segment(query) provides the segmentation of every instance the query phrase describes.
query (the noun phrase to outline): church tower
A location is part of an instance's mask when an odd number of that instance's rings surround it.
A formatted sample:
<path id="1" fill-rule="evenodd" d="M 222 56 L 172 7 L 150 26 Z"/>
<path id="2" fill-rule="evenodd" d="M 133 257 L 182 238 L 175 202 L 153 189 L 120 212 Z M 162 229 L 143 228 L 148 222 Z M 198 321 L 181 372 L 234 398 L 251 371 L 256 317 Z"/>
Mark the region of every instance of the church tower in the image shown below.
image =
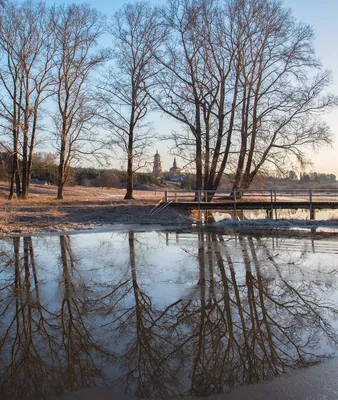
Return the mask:
<path id="1" fill-rule="evenodd" d="M 158 153 L 158 151 L 157 150 L 155 156 L 154 154 L 154 158 L 153 175 L 156 177 L 160 177 L 162 174 L 162 170 L 160 156 Z"/>
<path id="2" fill-rule="evenodd" d="M 174 158 L 173 167 L 170 168 L 170 176 L 175 176 L 180 174 L 180 168 L 178 168 L 176 160 L 176 158 Z"/>

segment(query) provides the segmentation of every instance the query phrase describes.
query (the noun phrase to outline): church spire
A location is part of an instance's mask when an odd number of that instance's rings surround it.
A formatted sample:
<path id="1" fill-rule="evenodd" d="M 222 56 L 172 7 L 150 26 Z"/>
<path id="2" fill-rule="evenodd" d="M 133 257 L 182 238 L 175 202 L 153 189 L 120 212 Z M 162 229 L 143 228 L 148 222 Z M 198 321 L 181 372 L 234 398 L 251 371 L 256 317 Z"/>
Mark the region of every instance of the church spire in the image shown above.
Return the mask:
<path id="1" fill-rule="evenodd" d="M 156 150 L 156 154 L 154 156 L 153 174 L 153 175 L 157 177 L 158 177 L 162 175 L 162 170 L 160 156 L 158 153 L 158 150 Z"/>

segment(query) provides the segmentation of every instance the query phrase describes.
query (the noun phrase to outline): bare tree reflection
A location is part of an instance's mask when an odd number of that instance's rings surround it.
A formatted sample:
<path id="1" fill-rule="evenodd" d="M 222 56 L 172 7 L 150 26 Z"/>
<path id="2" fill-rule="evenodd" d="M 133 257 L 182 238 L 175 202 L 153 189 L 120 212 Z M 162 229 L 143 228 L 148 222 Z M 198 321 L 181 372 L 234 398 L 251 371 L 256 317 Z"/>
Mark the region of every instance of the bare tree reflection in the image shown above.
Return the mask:
<path id="1" fill-rule="evenodd" d="M 0 399 L 46 399 L 49 393 L 61 393 L 66 390 L 73 390 L 85 387 L 92 386 L 103 379 L 102 370 L 102 362 L 98 359 L 104 357 L 105 361 L 113 359 L 110 352 L 101 344 L 95 342 L 88 326 L 90 318 L 85 309 L 85 300 L 76 297 L 76 291 L 71 276 L 71 270 L 75 268 L 74 258 L 71 251 L 69 237 L 60 237 L 61 255 L 61 260 L 63 268 L 63 277 L 64 295 L 62 300 L 60 312 L 50 310 L 47 305 L 43 305 L 40 300 L 40 288 L 32 241 L 31 237 L 23 237 L 23 254 L 20 253 L 20 238 L 13 238 L 13 258 L 9 257 L 13 262 L 7 262 L 8 272 L 12 269 L 12 285 L 7 278 L 0 292 L 6 293 L 6 298 L 2 297 L 0 304 L 4 305 L 1 312 L 1 332 L 0 351 L 2 355 L 0 361 Z"/>
<path id="2" fill-rule="evenodd" d="M 176 374 L 178 367 L 169 363 L 164 363 L 163 360 L 172 349 L 172 338 L 174 331 L 170 326 L 167 321 L 171 319 L 175 308 L 182 300 L 177 301 L 162 310 L 157 309 L 150 298 L 139 284 L 138 280 L 135 245 L 136 241 L 134 232 L 129 232 L 128 236 L 129 252 L 129 261 L 131 277 L 129 281 L 119 282 L 110 293 L 102 298 L 105 304 L 101 309 L 109 309 L 108 319 L 114 318 L 104 324 L 109 327 L 111 334 L 115 337 L 123 337 L 124 349 L 120 356 L 120 362 L 122 375 L 119 380 L 119 385 L 123 385 L 126 391 L 140 397 L 147 397 L 156 396 L 167 397 L 175 394 L 175 389 L 179 384 L 179 378 Z"/>
<path id="3" fill-rule="evenodd" d="M 189 308 L 185 308 L 185 317 L 194 334 L 189 343 L 191 347 L 186 356 L 191 358 L 191 387 L 186 393 L 198 395 L 206 395 L 223 392 L 233 385 L 258 381 L 294 368 L 312 365 L 327 357 L 330 350 L 319 347 L 320 342 L 327 341 L 333 351 L 337 348 L 337 335 L 332 325 L 332 320 L 336 318 L 337 310 L 328 300 L 330 295 L 329 288 L 319 282 L 303 283 L 295 283 L 265 279 L 261 276 L 259 260 L 253 238 L 238 237 L 245 269 L 242 274 L 234 260 L 228 245 L 220 235 L 206 233 L 204 237 L 200 234 L 198 253 L 200 272 L 199 285 L 202 285 L 200 301 L 192 303 Z M 214 279 L 206 279 L 206 260 L 210 266 L 210 251 L 218 270 L 214 275 Z M 206 289 L 212 290 L 218 288 L 218 296 L 211 296 L 206 302 Z"/>
<path id="4" fill-rule="evenodd" d="M 63 269 L 62 278 L 62 282 L 64 293 L 60 313 L 60 321 L 62 329 L 62 333 L 60 347 L 58 351 L 59 357 L 59 366 L 63 381 L 63 387 L 68 390 L 75 390 L 81 388 L 94 386 L 96 383 L 104 380 L 100 358 L 110 361 L 113 361 L 113 356 L 109 350 L 105 349 L 104 344 L 98 344 L 92 334 L 90 323 L 91 319 L 90 315 L 90 311 L 88 307 L 89 299 L 78 295 L 76 286 L 72 280 L 72 277 L 76 268 L 76 261 L 71 248 L 70 236 L 60 236 L 61 260 Z"/>
<path id="5" fill-rule="evenodd" d="M 23 258 L 20 253 L 20 238 L 13 238 L 13 247 L 14 253 L 13 264 L 7 264 L 8 268 L 12 270 L 12 277 L 9 276 L 1 290 L 6 296 L 2 298 L 2 302 L 5 306 L 1 314 L 1 319 L 8 321 L 2 332 L 2 336 L 0 344 L 0 351 L 2 355 L 0 386 L 1 398 L 7 399 L 34 398 L 39 399 L 46 398 L 47 392 L 47 380 L 43 378 L 50 376 L 52 372 L 44 357 L 43 350 L 43 341 L 48 331 L 46 327 L 55 317 L 39 304 L 39 288 L 32 241 L 31 237 L 23 237 Z M 33 277 L 33 285 L 31 281 L 31 269 Z M 35 293 L 35 300 L 31 295 Z"/>
<path id="6" fill-rule="evenodd" d="M 189 395 L 203 396 L 225 392 L 232 386 L 255 382 L 297 368 L 315 364 L 327 358 L 337 349 L 338 339 L 333 323 L 337 316 L 336 306 L 331 299 L 337 291 L 336 281 L 286 280 L 282 269 L 291 263 L 298 268 L 307 262 L 307 252 L 292 253 L 286 258 L 277 255 L 281 240 L 271 251 L 265 239 L 242 235 L 236 238 L 202 230 L 196 236 L 196 248 L 191 247 L 191 236 L 183 250 L 191 253 L 192 268 L 197 268 L 198 276 L 186 296 L 172 301 L 157 298 L 147 285 L 141 263 L 146 263 L 149 246 L 137 238 L 143 235 L 132 232 L 126 234 L 128 268 L 126 276 L 122 265 L 109 257 L 106 261 L 114 271 L 110 281 L 95 277 L 85 284 L 82 279 L 83 267 L 69 236 L 59 236 L 58 269 L 61 273 L 58 283 L 59 294 L 47 301 L 42 300 L 50 282 L 39 279 L 42 266 L 34 252 L 32 238 L 14 238 L 9 249 L 0 253 L 0 335 L 0 399 L 44 399 L 51 393 L 59 393 L 97 385 L 119 386 L 125 392 L 144 398 Z M 184 247 L 184 236 L 173 245 Z"/>

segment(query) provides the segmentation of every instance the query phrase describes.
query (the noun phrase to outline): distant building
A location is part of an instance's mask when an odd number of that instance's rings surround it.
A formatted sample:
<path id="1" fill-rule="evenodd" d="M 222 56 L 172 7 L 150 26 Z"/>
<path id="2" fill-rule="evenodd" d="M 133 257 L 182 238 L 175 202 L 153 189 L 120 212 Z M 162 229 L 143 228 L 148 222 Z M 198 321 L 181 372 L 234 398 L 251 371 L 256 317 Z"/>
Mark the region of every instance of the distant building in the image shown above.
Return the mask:
<path id="1" fill-rule="evenodd" d="M 173 167 L 171 167 L 169 173 L 170 171 L 170 176 L 172 177 L 178 175 L 180 175 L 180 170 L 181 172 L 180 168 L 177 167 L 176 158 L 174 158 Z"/>
<path id="2" fill-rule="evenodd" d="M 46 179 L 42 179 L 32 178 L 30 181 L 31 184 L 47 185 L 49 185 L 48 181 Z"/>
<path id="3" fill-rule="evenodd" d="M 162 175 L 162 170 L 160 156 L 158 153 L 158 151 L 157 150 L 155 156 L 154 154 L 154 158 L 153 175 L 156 177 L 161 177 Z"/>
<path id="4" fill-rule="evenodd" d="M 182 175 L 178 175 L 170 177 L 170 181 L 175 182 L 182 182 L 186 181 L 186 176 Z"/>

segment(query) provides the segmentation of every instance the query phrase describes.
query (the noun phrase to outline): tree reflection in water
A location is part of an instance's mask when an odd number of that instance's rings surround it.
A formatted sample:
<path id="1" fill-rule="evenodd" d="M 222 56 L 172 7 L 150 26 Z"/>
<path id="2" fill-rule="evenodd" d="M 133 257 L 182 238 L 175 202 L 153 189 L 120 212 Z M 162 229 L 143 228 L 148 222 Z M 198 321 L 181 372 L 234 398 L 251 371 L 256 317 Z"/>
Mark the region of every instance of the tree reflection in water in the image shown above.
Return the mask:
<path id="1" fill-rule="evenodd" d="M 60 236 L 61 255 L 60 260 L 63 278 L 61 283 L 64 294 L 59 309 L 54 311 L 55 307 L 50 308 L 40 302 L 40 286 L 38 276 L 38 267 L 35 261 L 32 238 L 28 237 L 13 239 L 13 248 L 14 256 L 9 252 L 2 254 L 2 265 L 7 273 L 0 290 L 1 323 L 0 360 L 0 399 L 46 399 L 49 393 L 59 394 L 67 390 L 74 390 L 95 385 L 102 377 L 99 356 L 108 360 L 112 357 L 105 347 L 94 342 L 89 328 L 90 324 L 90 316 L 86 311 L 86 298 L 77 298 L 75 286 L 72 281 L 72 272 L 76 267 L 71 251 L 69 237 Z M 23 240 L 23 257 L 20 251 L 20 244 Z"/>
<path id="2" fill-rule="evenodd" d="M 70 236 L 60 236 L 58 265 L 45 266 L 35 258 L 32 237 L 16 238 L 3 244 L 0 254 L 0 399 L 45 399 L 52 393 L 59 393 L 97 385 L 105 385 L 140 397 L 186 395 L 207 395 L 224 392 L 234 385 L 253 383 L 295 368 L 312 365 L 325 359 L 335 352 L 338 338 L 334 325 L 337 314 L 336 306 L 329 300 L 337 290 L 335 279 L 325 282 L 310 280 L 286 281 L 281 270 L 284 260 L 273 255 L 265 240 L 241 234 L 236 238 L 218 233 L 201 231 L 197 234 L 192 233 L 196 246 L 176 240 L 175 246 L 179 246 L 183 252 L 191 254 L 191 268 L 197 268 L 198 276 L 195 286 L 187 288 L 186 296 L 165 304 L 149 292 L 138 266 L 141 257 L 146 264 L 149 248 L 140 240 L 142 233 L 127 233 L 127 266 L 107 256 L 100 269 L 113 269 L 114 280 L 104 281 L 99 273 L 86 284 L 77 278 L 85 268 L 72 249 L 72 242 Z M 42 268 L 59 268 L 60 274 L 58 296 L 50 295 L 47 301 L 41 301 L 41 292 L 48 291 L 48 279 L 38 280 Z M 288 254 L 288 263 L 306 266 L 308 252 Z M 276 270 L 274 278 L 265 273 L 268 268 Z M 104 246 L 113 246 L 113 237 Z M 101 254 L 105 247 L 99 246 Z"/>

